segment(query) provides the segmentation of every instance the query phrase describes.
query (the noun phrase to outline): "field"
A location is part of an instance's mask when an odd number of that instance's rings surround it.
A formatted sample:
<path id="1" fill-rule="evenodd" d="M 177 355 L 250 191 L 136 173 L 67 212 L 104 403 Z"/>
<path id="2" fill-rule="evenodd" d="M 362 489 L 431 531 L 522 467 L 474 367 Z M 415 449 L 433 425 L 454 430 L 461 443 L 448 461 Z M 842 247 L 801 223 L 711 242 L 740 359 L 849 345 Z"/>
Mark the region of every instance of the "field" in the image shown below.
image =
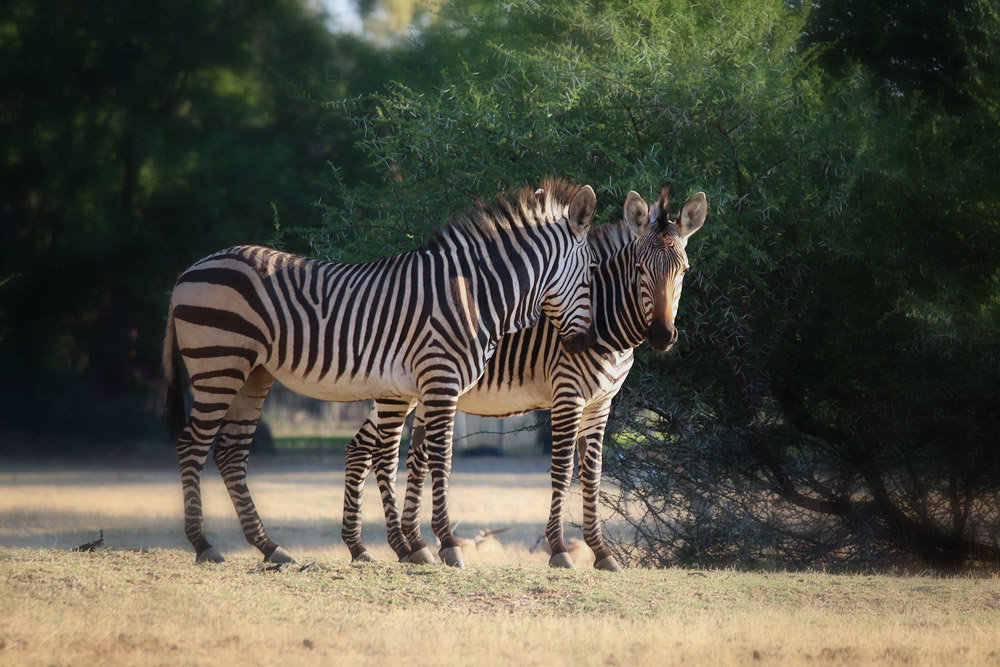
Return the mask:
<path id="1" fill-rule="evenodd" d="M 545 460 L 536 458 L 458 459 L 452 485 L 453 517 L 461 521 L 458 533 L 471 536 L 480 528 L 502 529 L 503 551 L 469 558 L 467 570 L 395 564 L 385 545 L 377 494 L 366 493 L 365 538 L 384 563 L 353 567 L 339 538 L 343 460 L 332 458 L 293 463 L 253 461 L 250 482 L 270 534 L 312 568 L 269 571 L 243 540 L 231 505 L 214 468 L 206 473 L 205 502 L 210 535 L 229 559 L 221 565 L 198 566 L 183 535 L 179 480 L 173 464 L 100 468 L 76 465 L 44 466 L 6 462 L 0 463 L 0 665 L 71 664 L 343 664 L 349 662 L 428 664 L 996 664 L 1000 663 L 1000 578 L 832 576 L 824 573 L 740 573 L 731 571 L 631 570 L 621 574 L 548 569 L 545 556 L 527 550 L 543 527 L 549 502 Z M 96 537 L 103 529 L 108 549 L 89 554 L 69 549 Z M 570 500 L 571 519 L 580 515 L 578 495 Z"/>

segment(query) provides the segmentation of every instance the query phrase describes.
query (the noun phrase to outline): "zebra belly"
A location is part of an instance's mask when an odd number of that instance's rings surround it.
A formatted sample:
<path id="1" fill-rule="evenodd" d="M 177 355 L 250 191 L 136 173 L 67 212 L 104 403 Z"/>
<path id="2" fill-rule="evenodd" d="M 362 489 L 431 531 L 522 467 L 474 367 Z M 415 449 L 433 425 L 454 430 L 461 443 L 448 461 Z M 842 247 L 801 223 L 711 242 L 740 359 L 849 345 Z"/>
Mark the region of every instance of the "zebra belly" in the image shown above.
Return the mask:
<path id="1" fill-rule="evenodd" d="M 532 385 L 511 386 L 498 389 L 494 387 L 482 388 L 477 385 L 459 398 L 458 409 L 469 414 L 494 417 L 504 417 L 522 414 L 541 409 L 548 409 L 552 403 L 552 392 L 550 386 Z"/>
<path id="2" fill-rule="evenodd" d="M 510 381 L 482 380 L 459 398 L 458 409 L 469 414 L 493 417 L 503 417 L 523 414 L 536 410 L 546 410 L 552 407 L 555 392 L 551 380 L 545 379 L 543 370 L 539 367 L 522 375 L 526 381 L 521 384 Z M 558 374 L 576 378 L 574 393 L 586 406 L 605 400 L 617 394 L 624 382 L 633 363 L 633 353 L 630 349 L 601 354 L 591 351 L 585 352 L 572 363 L 564 362 L 560 364 Z M 492 369 L 496 372 L 496 363 Z"/>
<path id="3" fill-rule="evenodd" d="M 385 398 L 410 397 L 419 397 L 419 393 L 411 375 L 405 373 L 389 376 L 352 376 L 346 375 L 338 379 L 327 377 L 320 381 L 278 369 L 269 369 L 278 381 L 293 391 L 319 400 L 343 402 Z"/>

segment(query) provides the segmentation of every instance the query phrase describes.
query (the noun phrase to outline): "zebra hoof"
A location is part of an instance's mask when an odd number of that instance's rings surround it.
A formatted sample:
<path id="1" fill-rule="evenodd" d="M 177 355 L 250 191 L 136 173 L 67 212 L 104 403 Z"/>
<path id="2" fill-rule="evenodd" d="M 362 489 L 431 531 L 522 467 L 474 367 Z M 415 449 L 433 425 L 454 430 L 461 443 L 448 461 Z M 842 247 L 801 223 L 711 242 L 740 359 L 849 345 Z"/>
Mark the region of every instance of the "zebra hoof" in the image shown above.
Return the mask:
<path id="1" fill-rule="evenodd" d="M 423 548 L 413 552 L 399 561 L 409 564 L 433 564 L 437 562 L 429 548 L 425 546 Z"/>
<path id="2" fill-rule="evenodd" d="M 212 546 L 196 555 L 196 563 L 221 563 L 226 561 L 216 547 Z"/>
<path id="3" fill-rule="evenodd" d="M 571 569 L 576 569 L 571 557 L 567 552 L 561 552 L 552 555 L 549 560 L 549 567 Z"/>
<path id="4" fill-rule="evenodd" d="M 374 563 L 378 560 L 365 550 L 360 552 L 356 556 L 352 556 L 352 563 L 359 563 L 363 564 L 368 563 Z"/>
<path id="5" fill-rule="evenodd" d="M 614 572 L 622 572 L 623 568 L 619 565 L 613 556 L 608 556 L 594 563 L 594 569 Z"/>
<path id="6" fill-rule="evenodd" d="M 462 551 L 460 547 L 451 547 L 447 548 L 443 548 L 439 551 L 439 555 L 443 563 L 460 569 L 465 569 L 464 560 Z"/>
<path id="7" fill-rule="evenodd" d="M 265 562 L 281 564 L 286 563 L 297 563 L 296 559 L 286 550 L 278 545 L 272 553 L 265 558 Z"/>

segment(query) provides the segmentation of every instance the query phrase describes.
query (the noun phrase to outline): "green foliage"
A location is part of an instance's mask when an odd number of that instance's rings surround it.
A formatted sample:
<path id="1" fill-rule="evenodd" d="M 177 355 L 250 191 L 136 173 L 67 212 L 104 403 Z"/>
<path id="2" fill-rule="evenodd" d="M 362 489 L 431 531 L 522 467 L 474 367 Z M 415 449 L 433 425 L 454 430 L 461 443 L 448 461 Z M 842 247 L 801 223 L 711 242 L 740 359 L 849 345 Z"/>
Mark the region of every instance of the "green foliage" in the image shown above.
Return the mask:
<path id="1" fill-rule="evenodd" d="M 822 117 L 847 104 L 829 136 L 844 136 L 861 157 L 832 178 L 831 187 L 843 187 L 834 220 L 820 221 L 807 210 L 799 211 L 790 253 L 773 241 L 763 254 L 779 261 L 770 277 L 752 267 L 705 266 L 714 249 L 694 255 L 696 300 L 682 305 L 682 317 L 698 314 L 688 347 L 674 358 L 647 361 L 654 369 L 642 384 L 641 399 L 621 405 L 651 409 L 652 420 L 624 420 L 628 431 L 672 434 L 647 483 L 634 483 L 645 452 L 625 451 L 611 469 L 628 493 L 643 495 L 649 509 L 635 527 L 642 547 L 632 555 L 684 562 L 750 565 L 776 559 L 786 565 L 853 564 L 867 566 L 914 561 L 939 567 L 1000 560 L 995 528 L 1000 459 L 994 444 L 1000 433 L 995 300 L 1000 257 L 1000 186 L 995 178 L 1000 137 L 995 132 L 996 91 L 952 114 L 954 99 L 937 102 L 915 82 L 903 96 L 868 95 L 861 107 L 843 95 L 851 79 L 830 80 L 828 71 L 824 78 Z M 826 175 L 786 162 L 780 168 L 795 171 L 821 189 Z M 667 528 L 655 511 L 674 506 L 684 518 Z M 992 70 L 969 67 L 968 80 L 988 80 Z M 978 29 L 997 38 L 995 12 Z M 807 123 L 804 137 L 822 130 L 822 124 Z M 764 488 L 787 503 L 781 510 Z"/>
<path id="2" fill-rule="evenodd" d="M 632 522 L 634 543 L 624 555 L 647 563 L 752 564 L 771 559 L 789 566 L 837 562 L 873 565 L 904 556 L 937 566 L 996 558 L 999 537 L 987 529 L 1000 477 L 997 389 L 998 208 L 995 60 L 998 21 L 988 4 L 972 3 L 948 17 L 958 41 L 932 56 L 961 69 L 962 113 L 921 78 L 903 79 L 878 67 L 897 64 L 891 43 L 879 59 L 829 59 L 839 51 L 825 42 L 832 2 L 811 16 L 784 3 L 709 2 L 539 3 L 524 0 L 498 6 L 448 5 L 430 27 L 396 53 L 393 85 L 375 95 L 333 103 L 331 111 L 356 125 L 373 176 L 361 189 L 339 181 L 322 230 L 311 237 L 318 253 L 336 258 L 367 257 L 413 248 L 427 231 L 475 198 L 556 175 L 595 185 L 605 220 L 616 216 L 629 188 L 651 197 L 669 183 L 676 199 L 699 189 L 709 194 L 709 221 L 687 250 L 693 261 L 681 307 L 682 346 L 665 358 L 641 350 L 614 419 L 627 444 L 605 458 L 622 494 L 609 501 Z M 906 73 L 915 71 L 925 54 L 901 53 Z M 897 16 L 913 30 L 923 30 L 919 12 Z"/>
<path id="3" fill-rule="evenodd" d="M 319 135 L 320 110 L 307 101 L 330 76 L 368 58 L 369 48 L 347 39 L 336 42 L 304 2 L 187 0 L 149 5 L 111 0 L 69 4 L 14 0 L 0 9 L 0 194 L 0 364 L 4 377 L 5 418 L 38 429 L 59 401 L 91 405 L 144 389 L 157 380 L 166 300 L 175 277 L 190 261 L 229 244 L 265 241 L 275 204 L 285 219 L 303 221 L 320 217 L 311 204 L 321 191 L 313 182 L 331 156 L 351 157 L 348 129 L 327 124 Z M 344 90 L 366 90 L 340 74 L 336 84 Z M 92 408 L 78 414 L 83 423 Z"/>
<path id="4" fill-rule="evenodd" d="M 861 65 L 869 79 L 885 94 L 895 99 L 918 98 L 930 102 L 929 109 L 934 115 L 942 105 L 950 114 L 973 108 L 992 96 L 1000 71 L 1000 62 L 993 47 L 997 38 L 997 5 L 989 0 L 967 0 L 945 3 L 934 0 L 879 0 L 864 2 L 848 0 L 821 0 L 813 4 L 815 8 L 802 35 L 802 44 L 808 47 L 819 46 L 818 60 L 829 74 L 840 75 Z"/>
<path id="5" fill-rule="evenodd" d="M 843 185 L 834 179 L 832 192 L 791 192 L 782 164 L 807 162 L 816 170 L 839 170 L 851 157 L 853 136 L 838 136 L 836 115 L 817 117 L 831 140 L 802 146 L 802 130 L 821 103 L 814 85 L 791 56 L 802 18 L 775 4 L 751 10 L 739 2 L 698 9 L 679 3 L 632 2 L 591 9 L 572 3 L 522 4 L 480 7 L 474 16 L 450 5 L 416 45 L 398 55 L 397 84 L 379 93 L 332 104 L 335 111 L 355 123 L 376 179 L 345 197 L 340 187 L 335 202 L 348 199 L 348 206 L 329 209 L 326 232 L 332 235 L 328 253 L 345 258 L 379 240 L 379 251 L 411 249 L 424 232 L 476 198 L 556 175 L 591 184 L 609 195 L 601 203 L 616 210 L 630 188 L 655 193 L 665 184 L 678 183 L 685 191 L 705 188 L 717 213 L 749 211 L 744 199 L 759 191 L 762 209 L 779 211 L 787 199 L 802 207 L 837 208 Z M 727 218 L 712 236 L 753 235 L 737 219 Z M 414 71 L 413 62 L 440 64 L 442 69 Z M 722 29 L 723 18 L 710 19 L 715 11 L 740 29 Z"/>

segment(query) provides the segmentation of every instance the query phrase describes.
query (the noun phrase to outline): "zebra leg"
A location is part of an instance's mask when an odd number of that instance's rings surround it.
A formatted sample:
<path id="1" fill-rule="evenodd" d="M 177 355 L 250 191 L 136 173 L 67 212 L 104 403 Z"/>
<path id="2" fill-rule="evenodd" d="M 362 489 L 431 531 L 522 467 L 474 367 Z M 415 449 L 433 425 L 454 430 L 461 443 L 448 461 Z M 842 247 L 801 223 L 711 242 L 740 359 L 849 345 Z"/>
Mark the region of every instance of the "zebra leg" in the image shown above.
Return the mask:
<path id="1" fill-rule="evenodd" d="M 432 528 L 441 545 L 439 556 L 445 564 L 464 569 L 464 560 L 461 549 L 454 536 L 448 513 L 448 488 L 452 462 L 452 441 L 455 415 L 457 410 L 458 389 L 451 386 L 443 387 L 439 384 L 433 397 L 424 397 L 422 403 L 425 409 L 425 444 L 432 484 L 433 494 Z"/>
<path id="2" fill-rule="evenodd" d="M 376 429 L 373 420 L 377 409 L 373 409 L 359 431 L 348 445 L 345 458 L 345 480 L 344 501 L 341 536 L 351 553 L 352 562 L 371 562 L 375 560 L 367 551 L 362 542 L 362 531 L 361 512 L 365 480 L 371 469 L 372 459 L 372 451 L 376 438 Z"/>
<path id="3" fill-rule="evenodd" d="M 401 562 L 421 562 L 408 560 L 412 553 L 411 547 L 404 535 L 397 506 L 396 479 L 399 463 L 399 453 L 402 431 L 406 417 L 413 408 L 414 402 L 408 400 L 390 401 L 381 400 L 375 405 L 378 411 L 378 442 L 374 454 L 374 469 L 381 495 L 387 530 L 387 540 Z"/>
<path id="4" fill-rule="evenodd" d="M 365 480 L 373 465 L 383 501 L 389 544 L 401 560 L 410 553 L 410 548 L 403 535 L 396 505 L 395 485 L 399 456 L 399 441 L 405 418 L 414 403 L 404 400 L 378 400 L 365 423 L 348 447 L 347 454 L 345 482 L 345 494 L 342 536 L 356 562 L 366 562 L 374 560 L 363 545 L 361 537 L 362 523 L 360 518 Z"/>
<path id="5" fill-rule="evenodd" d="M 252 373 L 230 407 L 216 444 L 214 459 L 226 485 L 240 521 L 246 540 L 263 554 L 265 561 L 277 563 L 296 562 L 291 554 L 268 538 L 246 482 L 249 452 L 259 421 L 262 406 L 274 381 L 273 376 L 262 367 L 258 367 Z"/>
<path id="6" fill-rule="evenodd" d="M 406 557 L 405 562 L 419 564 L 435 562 L 434 556 L 422 537 L 420 529 L 422 497 L 424 484 L 429 471 L 426 447 L 423 407 L 421 405 L 417 410 L 407 458 L 407 482 L 402 519 L 402 528 L 411 548 L 411 553 Z"/>
<path id="7" fill-rule="evenodd" d="M 595 569 L 619 572 L 621 568 L 607 546 L 604 542 L 598 515 L 598 504 L 602 470 L 602 457 L 603 437 L 610 409 L 610 400 L 598 405 L 589 407 L 581 420 L 580 436 L 578 441 L 580 476 L 583 501 L 583 529 L 584 539 L 595 555 Z"/>
<path id="8" fill-rule="evenodd" d="M 573 569 L 575 566 L 564 543 L 562 513 L 566 495 L 571 484 L 574 458 L 574 448 L 583 407 L 579 400 L 575 398 L 554 403 L 552 409 L 552 422 L 553 442 L 550 475 L 552 486 L 552 499 L 549 518 L 545 532 L 552 554 L 549 561 L 550 566 Z"/>
<path id="9" fill-rule="evenodd" d="M 193 406 L 176 445 L 185 509 L 185 534 L 195 550 L 197 562 L 220 562 L 225 561 L 220 552 L 207 540 L 200 484 L 201 475 L 212 445 L 224 423 L 224 419 L 233 401 L 247 381 L 247 372 L 237 368 L 226 368 L 192 374 Z"/>
<path id="10" fill-rule="evenodd" d="M 200 485 L 200 478 L 215 434 L 220 427 L 206 428 L 207 424 L 200 422 L 193 415 L 188 418 L 187 424 L 180 435 L 177 445 L 177 452 L 181 476 L 185 513 L 185 534 L 196 551 L 196 562 L 224 562 L 221 553 L 207 541 Z M 207 436 L 209 441 L 203 442 Z"/>

